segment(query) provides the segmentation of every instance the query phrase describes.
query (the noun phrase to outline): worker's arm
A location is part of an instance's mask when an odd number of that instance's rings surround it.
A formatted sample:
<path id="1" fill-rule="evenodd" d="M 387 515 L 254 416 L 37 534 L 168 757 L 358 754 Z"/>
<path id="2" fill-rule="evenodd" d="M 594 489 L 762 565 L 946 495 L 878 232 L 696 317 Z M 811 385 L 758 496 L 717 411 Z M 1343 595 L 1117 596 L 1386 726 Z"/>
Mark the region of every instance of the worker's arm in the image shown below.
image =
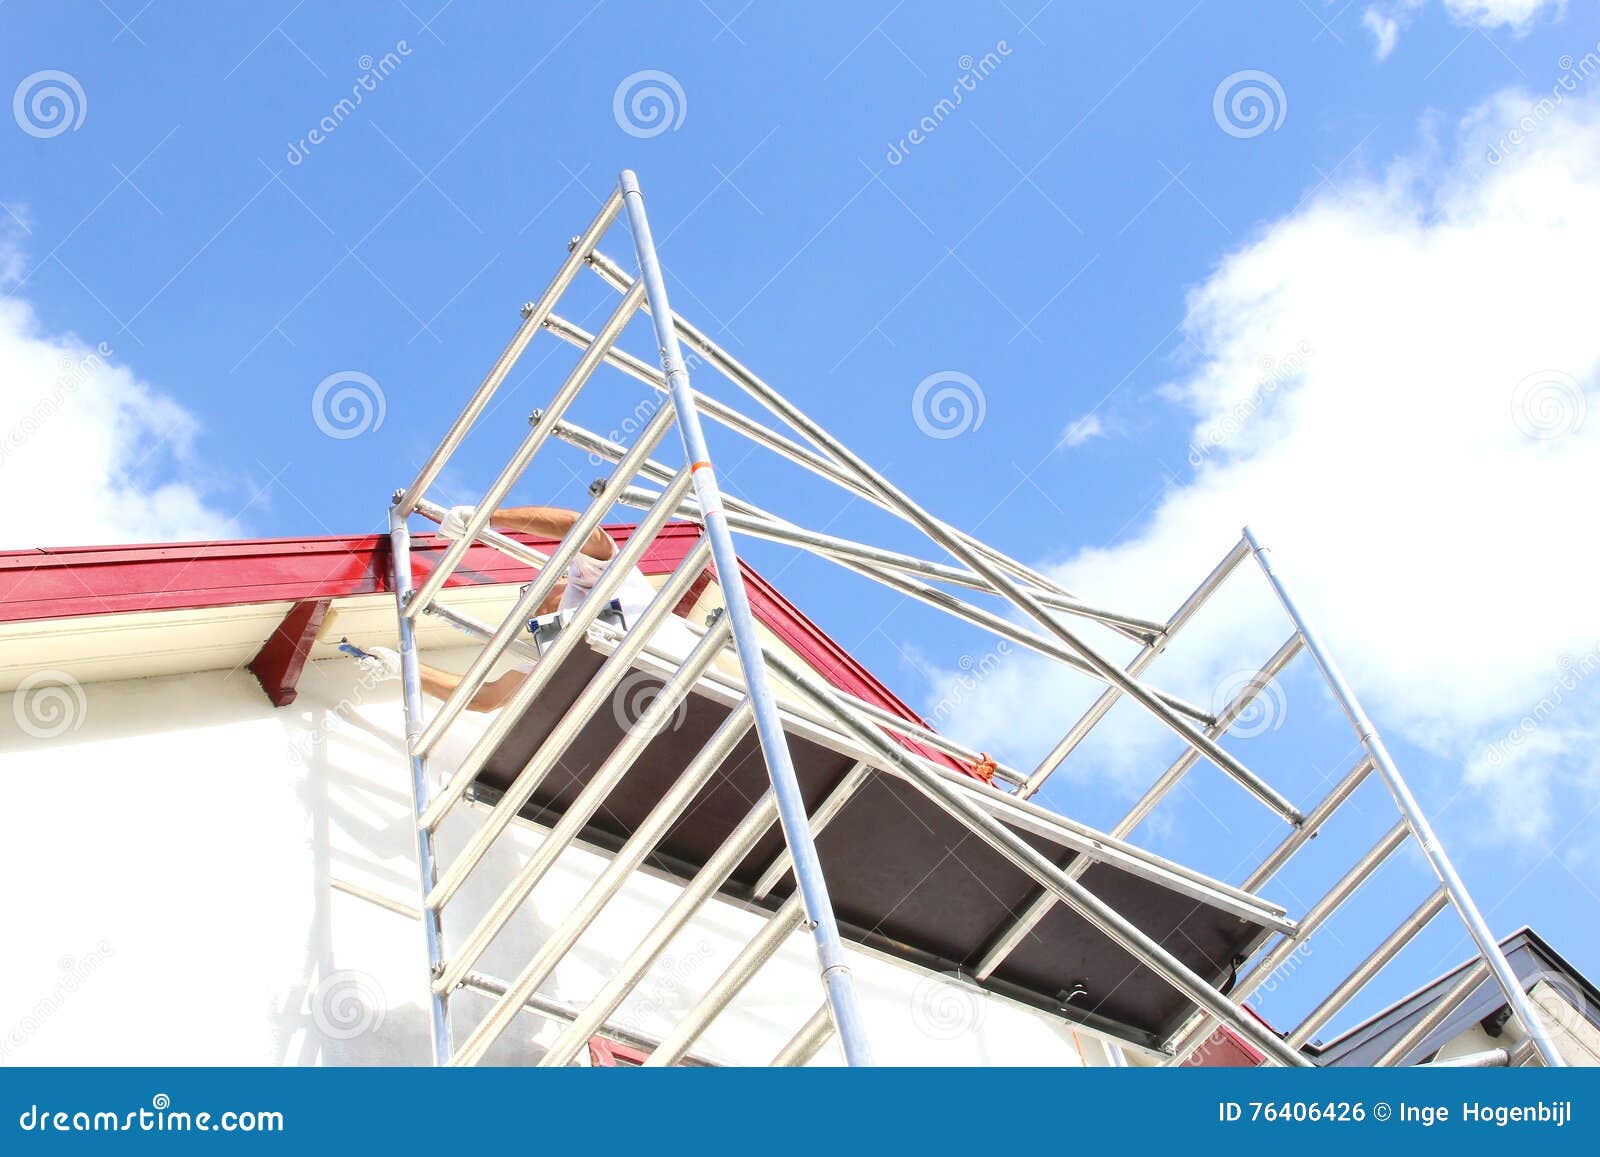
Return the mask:
<path id="1" fill-rule="evenodd" d="M 498 508 L 491 517 L 490 524 L 496 530 L 521 532 L 552 539 L 563 539 L 581 517 L 578 512 L 565 508 L 545 506 L 525 506 Z M 440 531 L 446 538 L 459 539 L 465 535 L 467 525 L 476 514 L 472 506 L 457 506 L 449 509 L 440 525 Z M 580 548 L 583 554 L 602 562 L 609 561 L 617 552 L 616 544 L 605 531 L 596 527 Z"/>
<path id="2" fill-rule="evenodd" d="M 523 683 L 527 672 L 514 670 L 485 683 L 473 696 L 467 705 L 468 710 L 476 712 L 494 711 L 503 706 Z M 400 677 L 401 657 L 391 648 L 378 646 L 369 648 L 360 662 L 369 679 L 380 682 Z M 420 680 L 423 692 L 442 700 L 448 698 L 460 683 L 462 676 L 418 662 Z"/>
<path id="3" fill-rule="evenodd" d="M 467 709 L 476 712 L 495 711 L 504 705 L 521 685 L 526 677 L 526 672 L 512 671 L 485 683 L 473 696 L 467 705 Z M 459 675 L 419 663 L 422 688 L 425 693 L 442 700 L 448 698 L 459 684 L 461 679 Z"/>

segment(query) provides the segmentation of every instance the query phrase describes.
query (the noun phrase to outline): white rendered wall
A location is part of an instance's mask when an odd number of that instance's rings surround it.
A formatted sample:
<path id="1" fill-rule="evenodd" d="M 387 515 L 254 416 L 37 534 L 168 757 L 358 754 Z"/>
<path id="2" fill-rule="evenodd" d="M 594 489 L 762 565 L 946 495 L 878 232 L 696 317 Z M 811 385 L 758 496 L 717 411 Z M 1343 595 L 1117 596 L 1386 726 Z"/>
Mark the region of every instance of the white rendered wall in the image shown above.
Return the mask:
<path id="1" fill-rule="evenodd" d="M 43 738 L 18 727 L 28 705 L 0 695 L 0 780 L 10 820 L 0 856 L 12 900 L 6 948 L 0 955 L 0 1064 L 425 1064 L 428 1059 L 421 932 L 415 920 L 337 888 L 335 882 L 415 906 L 416 875 L 396 684 L 362 689 L 353 663 L 334 660 L 308 664 L 294 705 L 274 710 L 248 672 L 215 672 L 88 684 Z M 853 952 L 855 975 L 878 1061 L 890 1064 L 1100 1064 L 1106 1060 L 1095 1038 L 1038 1012 L 867 953 Z M 765 1063 L 815 1009 L 821 998 L 809 941 L 796 935 L 708 1033 L 697 1052 L 722 1063 Z M 759 917 L 718 901 L 681 935 L 615 1020 L 637 1031 L 661 1036 L 760 925 Z M 581 1004 L 675 894 L 674 884 L 640 875 L 610 906 L 542 991 Z M 479 964 L 509 979 L 604 866 L 600 856 L 569 852 Z M 446 942 L 506 883 L 541 833 L 515 829 L 484 862 L 448 910 Z M 556 1026 L 525 1014 L 490 1055 L 495 1063 L 526 1063 Z M 467 811 L 441 830 L 441 858 L 448 863 L 483 813 Z M 488 1006 L 481 996 L 460 992 L 454 999 L 458 1041 Z M 449 767 L 468 737 L 453 734 L 440 754 Z M 445 653 L 429 660 L 461 670 L 468 655 Z M 813 1063 L 839 1063 L 831 1042 Z"/>

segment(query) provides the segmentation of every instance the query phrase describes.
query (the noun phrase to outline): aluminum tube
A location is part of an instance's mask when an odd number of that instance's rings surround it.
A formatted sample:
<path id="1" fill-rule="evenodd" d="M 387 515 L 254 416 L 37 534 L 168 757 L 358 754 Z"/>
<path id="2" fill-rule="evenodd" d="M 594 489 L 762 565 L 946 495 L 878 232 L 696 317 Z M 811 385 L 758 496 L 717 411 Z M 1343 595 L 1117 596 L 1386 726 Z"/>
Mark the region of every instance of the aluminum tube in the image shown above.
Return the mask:
<path id="1" fill-rule="evenodd" d="M 751 726 L 752 714 L 744 704 L 733 711 L 660 799 L 557 928 L 544 941 L 512 983 L 508 992 L 476 1027 L 461 1049 L 471 1064 L 511 1025 L 526 998 L 538 990 L 653 850 L 668 828 L 675 823 Z M 577 815 L 575 823 L 559 823 L 545 842 L 556 846 L 547 863 L 566 850 L 639 754 L 670 717 L 690 685 L 687 679 L 682 685 L 666 687 L 631 731 L 646 734 L 635 750 L 609 759 L 574 803 L 567 816 Z M 613 774 L 612 764 L 620 764 L 621 771 Z"/>
<path id="2" fill-rule="evenodd" d="M 987 594 L 994 593 L 986 581 L 969 570 L 806 528 L 747 502 L 727 500 L 730 526 L 752 536 L 817 551 L 833 559 L 858 562 L 960 586 Z M 1037 590 L 1033 591 L 1041 602 L 1053 609 L 1100 621 L 1146 644 L 1167 629 L 1165 624 L 1089 605 L 1079 600 Z M 619 498 L 621 503 L 643 507 L 654 501 L 655 494 L 632 487 Z M 697 514 L 697 508 L 688 507 L 691 518 Z"/>
<path id="3" fill-rule="evenodd" d="M 1281 1064 L 1305 1067 L 1310 1062 L 1208 984 L 1154 939 L 1067 874 L 1025 840 L 1000 823 L 961 791 L 911 760 L 869 722 L 832 694 L 830 689 L 780 656 L 768 655 L 773 666 L 810 699 L 883 757 L 886 762 L 908 774 L 907 778 L 933 801 L 1038 883 L 1045 886 L 1108 937 L 1209 1012 L 1224 1021 Z"/>
<path id="4" fill-rule="evenodd" d="M 809 1062 L 833 1033 L 834 1028 L 828 1005 L 824 1003 L 779 1051 L 771 1062 L 771 1067 L 801 1067 Z"/>
<path id="5" fill-rule="evenodd" d="M 1289 833 L 1285 838 L 1246 879 L 1241 885 L 1246 892 L 1255 893 L 1262 887 L 1308 842 L 1314 838 L 1334 812 L 1347 801 L 1362 784 L 1375 768 L 1370 756 L 1364 755 L 1312 811 L 1303 825 Z"/>
<path id="6" fill-rule="evenodd" d="M 579 1019 L 554 1043 L 539 1064 L 544 1067 L 558 1067 L 568 1064 L 591 1035 L 611 1016 L 643 978 L 679 932 L 723 886 L 733 871 L 770 829 L 778 814 L 773 792 L 769 788 L 684 888 L 585 1009 Z"/>
<path id="7" fill-rule="evenodd" d="M 1463 1003 L 1491 976 L 1491 967 L 1481 957 L 1411 1028 L 1373 1063 L 1373 1067 L 1389 1067 L 1402 1065 L 1417 1048 L 1460 1008 Z"/>
<path id="8" fill-rule="evenodd" d="M 424 826 L 434 829 L 546 686 L 567 655 L 571 654 L 633 567 L 637 565 L 671 512 L 671 500 L 642 520 L 618 555 L 611 561 L 550 648 L 481 734 L 423 817 Z M 681 597 L 699 576 L 709 552 L 703 543 L 696 543 L 661 590 L 672 589 L 674 599 Z M 661 609 L 649 608 L 632 628 L 652 632 L 676 603 L 666 603 L 658 593 Z M 687 470 L 669 488 L 669 494 L 680 495 L 689 485 Z"/>
<path id="9" fill-rule="evenodd" d="M 1371 756 L 1437 877 L 1451 896 L 1452 903 L 1529 1037 L 1533 1040 L 1547 1067 L 1565 1067 L 1564 1061 L 1540 1015 L 1534 1007 L 1409 786 L 1393 760 L 1380 734 L 1365 712 L 1321 638 L 1310 625 L 1276 573 L 1267 552 L 1247 526 L 1243 532 L 1281 605 L 1298 629 L 1366 751 Z"/>
<path id="10" fill-rule="evenodd" d="M 435 602 L 428 614 L 439 618 L 464 633 L 473 637 L 481 642 L 493 637 L 493 629 L 479 621 Z M 515 640 L 510 648 L 513 652 L 532 662 L 536 662 L 540 656 L 537 649 L 533 644 Z"/>
<path id="11" fill-rule="evenodd" d="M 1055 906 L 1054 895 L 1045 890 L 1029 906 L 986 951 L 974 973 L 979 980 L 988 979 Z M 1109 834 L 1125 840 L 1183 777 L 1199 758 L 1198 751 L 1190 747 L 1157 779 Z M 1246 708 L 1264 686 L 1282 670 L 1298 651 L 1301 644 L 1297 633 L 1289 639 L 1238 694 L 1207 732 L 1218 738 Z M 1068 873 L 1076 880 L 1089 868 L 1089 861 L 1081 860 L 1067 866 Z"/>
<path id="12" fill-rule="evenodd" d="M 664 720 L 686 696 L 700 672 L 718 657 L 728 639 L 727 626 L 721 621 L 704 636 L 651 703 L 639 725 L 630 728 L 553 827 L 550 835 L 535 849 L 465 939 L 435 985 L 448 992 L 510 920 L 645 750 Z M 530 790 L 519 787 L 523 780 L 538 781 L 605 697 L 611 696 L 617 681 L 608 677 L 614 667 L 619 675 L 629 670 L 629 663 L 616 664 L 618 652 L 610 658 L 561 722 L 559 736 L 555 731 L 504 795 L 470 845 L 456 859 L 435 892 L 442 894 L 441 903 L 454 893 L 445 886 L 453 883 L 456 888 L 525 803 Z"/>
<path id="13" fill-rule="evenodd" d="M 871 776 L 870 765 L 858 761 L 817 807 L 810 817 L 810 825 L 814 836 L 821 833 L 855 793 Z M 763 899 L 788 873 L 793 864 L 788 849 L 784 847 L 756 881 L 751 894 L 757 900 Z"/>
<path id="14" fill-rule="evenodd" d="M 410 539 L 403 507 L 396 505 L 389 511 L 392 575 L 398 621 L 405 728 L 408 742 L 421 727 L 422 709 L 420 670 L 413 625 L 400 613 L 412 584 Z M 438 875 L 432 831 L 419 823 L 428 801 L 429 785 L 425 758 L 410 754 L 408 764 L 416 836 L 420 907 L 430 976 L 437 975 L 444 962 L 442 924 L 438 910 L 428 906 L 424 898 L 433 889 Z M 447 994 L 429 991 L 429 1026 L 434 1065 L 448 1065 L 453 1049 Z"/>
<path id="15" fill-rule="evenodd" d="M 1286 1038 L 1295 1047 L 1303 1046 L 1322 1028 L 1388 964 L 1450 902 L 1448 896 L 1442 887 L 1437 889 L 1409 916 L 1388 935 L 1383 942 L 1323 999 Z"/>
<path id="16" fill-rule="evenodd" d="M 742 949 L 708 990 L 664 1038 L 645 1061 L 645 1067 L 662 1067 L 677 1064 L 688 1052 L 710 1024 L 723 1012 L 792 934 L 801 928 L 805 918 L 801 894 L 796 890 L 769 918 L 758 933 Z"/>
<path id="17" fill-rule="evenodd" d="M 1237 567 L 1248 553 L 1247 546 L 1241 539 L 1179 608 L 1151 641 L 1147 642 L 1124 669 L 1130 677 L 1138 678 L 1164 650 L 1167 644 Z M 1040 762 L 1019 793 L 1026 798 L 1034 795 L 1117 702 L 1122 693 L 1118 687 L 1108 687 L 1090 708 Z"/>
<path id="18" fill-rule="evenodd" d="M 478 542 L 483 545 L 490 546 L 536 570 L 542 570 L 548 561 L 548 556 L 500 532 L 486 528 L 479 536 Z M 425 498 L 421 498 L 416 503 L 415 512 L 436 524 L 441 524 L 448 513 L 446 508 Z"/>
<path id="19" fill-rule="evenodd" d="M 512 456 L 479 502 L 461 537 L 452 542 L 404 611 L 412 618 L 432 601 L 482 532 L 486 529 L 495 510 L 501 505 L 543 445 L 566 409 L 578 395 L 602 360 L 600 351 L 618 338 L 642 300 L 643 292 L 630 292 L 620 302 L 600 333 L 597 346 L 583 354 Z"/>
<path id="20" fill-rule="evenodd" d="M 974 546 L 966 537 L 931 515 L 802 411 L 742 367 L 736 376 L 730 367 L 738 364 L 686 323 L 681 323 L 702 351 L 713 358 L 730 378 L 881 496 L 898 516 L 922 530 L 927 536 L 989 582 L 994 591 L 1025 612 L 1092 667 L 1103 680 L 1117 687 L 1222 769 L 1234 775 L 1266 803 L 1295 824 L 1302 820 L 1300 813 L 1226 751 L 1184 722 L 1172 708 L 1137 680 L 1128 678 L 1123 671 L 1054 617 L 1033 595 L 1019 586 L 1006 567 L 989 556 L 990 548 Z M 1030 571 L 1024 576 L 1035 580 L 1035 585 L 1053 586 L 1046 577 Z M 595 264 L 602 256 L 596 251 L 591 260 Z"/>
<path id="21" fill-rule="evenodd" d="M 624 170 L 618 178 L 641 272 L 630 294 L 636 296 L 641 286 L 648 297 L 663 369 L 705 525 L 747 689 L 786 840 L 795 860 L 795 873 L 812 927 L 820 970 L 848 1062 L 855 1067 L 872 1063 L 825 878 L 808 827 L 805 805 L 765 668 L 759 632 L 745 591 L 737 551 L 725 519 L 720 493 L 679 345 L 673 317 L 637 178 L 631 170 Z M 602 339 L 585 354 L 585 358 L 611 344 Z"/>
<path id="22" fill-rule="evenodd" d="M 1069 649 L 1010 620 L 904 574 L 891 571 L 878 564 L 858 561 L 837 553 L 822 550 L 820 557 L 962 620 L 1023 645 L 1097 679 L 1099 673 Z M 777 540 L 795 542 L 784 523 L 768 516 L 755 505 L 730 497 L 726 501 L 729 525 L 751 533 L 759 525 Z M 1213 722 L 1213 715 L 1170 694 L 1158 690 L 1153 693 L 1171 708 L 1207 725 Z M 643 505 L 653 498 L 649 491 L 625 491 L 621 501 L 630 505 Z M 679 510 L 693 520 L 702 518 L 698 505 L 680 505 Z M 667 468 L 650 462 L 640 472 L 648 477 L 664 473 Z M 574 429 L 569 422 L 563 424 L 569 432 Z M 574 438 L 574 444 L 583 445 L 582 440 Z"/>
<path id="23" fill-rule="evenodd" d="M 524 1002 L 523 1009 L 534 1014 L 571 1023 L 579 1013 L 571 1006 L 535 993 Z M 630 1047 L 648 1051 L 658 1047 L 657 1039 L 622 1026 L 609 1023 L 601 1027 L 601 1034 Z M 462 987 L 488 996 L 500 998 L 510 989 L 508 983 L 487 973 L 473 971 L 463 978 Z M 698 1058 L 688 1058 L 697 1067 L 703 1067 L 708 1063 Z"/>
<path id="24" fill-rule="evenodd" d="M 621 194 L 615 193 L 609 197 L 538 300 L 524 310 L 522 324 L 439 445 L 427 460 L 412 483 L 396 503 L 403 514 L 410 515 L 449 457 L 457 448 L 578 272 L 621 209 Z"/>
<path id="25" fill-rule="evenodd" d="M 513 605 L 487 644 L 480 651 L 421 734 L 417 750 L 424 755 L 430 752 L 449 726 L 459 717 L 482 687 L 511 642 L 526 632 L 529 619 L 546 599 L 603 520 L 622 488 L 632 481 L 638 466 L 670 430 L 675 417 L 665 408 L 653 418 L 590 504 L 571 526 L 546 565 Z"/>
<path id="26" fill-rule="evenodd" d="M 1232 992 L 1234 1000 L 1243 1000 L 1280 969 L 1318 929 L 1328 919 L 1404 844 L 1410 833 L 1404 822 L 1398 822 L 1357 861 L 1312 907 L 1301 920 L 1295 934 L 1283 937 L 1263 955 L 1249 972 L 1240 977 Z M 1203 1013 L 1175 1032 L 1171 1064 L 1179 1064 L 1215 1027 L 1213 1021 Z"/>
<path id="27" fill-rule="evenodd" d="M 1454 1057 L 1425 1063 L 1413 1067 L 1439 1068 L 1521 1067 L 1538 1056 L 1537 1049 L 1531 1039 L 1524 1039 L 1515 1046 L 1459 1055 Z"/>
<path id="28" fill-rule="evenodd" d="M 1291 636 L 1256 673 L 1247 685 L 1238 692 L 1211 726 L 1210 735 L 1220 738 L 1248 707 L 1265 687 L 1282 672 L 1300 650 L 1301 642 L 1297 634 Z M 1198 760 L 1199 754 L 1192 748 L 1178 757 L 1133 806 L 1113 831 L 1123 838 L 1137 827 L 1188 772 Z"/>
<path id="29" fill-rule="evenodd" d="M 834 442 L 824 431 L 746 367 L 740 363 L 682 316 L 673 314 L 675 325 L 688 339 L 691 345 L 729 380 L 833 457 L 837 470 L 842 460 L 832 446 L 824 444 L 812 427 L 828 442 Z M 941 523 L 947 531 L 1015 576 L 1035 586 L 1071 598 L 1077 597 L 1046 575 L 1008 556 L 971 535 Z M 614 261 L 597 249 L 590 255 L 589 264 L 599 276 L 619 292 L 626 291 L 635 280 Z M 877 494 L 876 504 L 899 515 L 898 508 L 874 482 L 868 492 Z M 846 477 L 857 477 L 856 485 L 861 486 L 858 469 L 854 474 L 844 471 Z M 845 455 L 854 461 L 858 461 L 846 449 Z"/>
<path id="30" fill-rule="evenodd" d="M 1182 864 L 1168 860 L 1063 815 L 1048 810 L 896 745 L 901 760 L 915 763 L 927 773 L 973 796 L 977 803 L 1009 825 L 1053 841 L 1093 859 L 1153 881 L 1278 932 L 1292 933 L 1298 925 L 1285 917 L 1285 910 L 1237 887 L 1210 878 Z M 857 759 L 876 760 L 875 749 L 862 744 L 813 715 L 780 704 L 780 714 L 787 728 Z M 736 700 L 743 695 L 743 687 L 711 670 L 702 679 L 704 686 Z M 852 696 L 829 688 L 843 702 L 854 707 Z M 877 770 L 910 779 L 896 770 L 897 765 Z M 661 661 L 667 659 L 646 647 L 646 653 Z"/>

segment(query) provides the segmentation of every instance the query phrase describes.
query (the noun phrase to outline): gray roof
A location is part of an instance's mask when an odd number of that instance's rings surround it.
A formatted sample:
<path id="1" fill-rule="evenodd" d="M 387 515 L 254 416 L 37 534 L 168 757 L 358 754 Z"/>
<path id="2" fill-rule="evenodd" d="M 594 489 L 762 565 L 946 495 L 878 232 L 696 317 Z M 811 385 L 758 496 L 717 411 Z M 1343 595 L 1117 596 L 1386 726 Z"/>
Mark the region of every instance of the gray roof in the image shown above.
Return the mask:
<path id="1" fill-rule="evenodd" d="M 1330 1041 L 1307 1046 L 1306 1051 L 1320 1066 L 1369 1067 L 1456 984 L 1477 958 L 1473 958 Z M 1590 1023 L 1600 1030 L 1600 990 L 1526 926 L 1500 942 L 1512 969 L 1527 989 L 1542 979 L 1558 987 Z M 1414 1064 L 1425 1060 L 1450 1041 L 1505 1005 L 1505 998 L 1492 977 L 1480 984 L 1463 1004 L 1399 1063 Z"/>

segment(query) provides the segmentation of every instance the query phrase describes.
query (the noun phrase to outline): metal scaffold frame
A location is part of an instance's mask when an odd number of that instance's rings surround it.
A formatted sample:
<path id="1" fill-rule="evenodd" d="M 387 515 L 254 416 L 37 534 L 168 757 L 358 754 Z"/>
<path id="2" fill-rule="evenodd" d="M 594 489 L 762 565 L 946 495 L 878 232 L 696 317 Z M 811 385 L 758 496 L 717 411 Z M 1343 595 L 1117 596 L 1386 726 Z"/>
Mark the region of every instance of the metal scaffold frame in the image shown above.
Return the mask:
<path id="1" fill-rule="evenodd" d="M 570 1064 L 596 1032 L 648 1049 L 651 1066 L 692 1061 L 703 1033 L 793 934 L 808 932 L 817 960 L 822 1004 L 773 1058 L 773 1064 L 803 1064 L 833 1035 L 851 1066 L 872 1061 L 815 837 L 874 774 L 898 777 L 1034 882 L 1036 894 L 984 952 L 974 978 L 984 984 L 1057 905 L 1063 905 L 1193 1002 L 1194 1013 L 1159 1048 L 1167 1063 L 1181 1063 L 1222 1023 L 1279 1065 L 1311 1065 L 1302 1047 L 1446 907 L 1456 910 L 1481 955 L 1468 980 L 1497 983 L 1543 1064 L 1561 1065 L 1561 1056 L 1375 727 L 1250 530 L 1167 620 L 1151 619 L 1093 605 L 1039 571 L 937 518 L 671 308 L 636 177 L 626 170 L 606 200 L 432 455 L 390 505 L 390 526 L 435 1063 L 475 1064 L 524 1011 L 564 1024 L 540 1064 Z M 966 744 L 836 689 L 788 655 L 763 645 L 741 574 L 734 533 L 792 546 L 1061 663 L 1104 688 L 1034 769 L 998 767 L 988 786 L 921 755 L 902 739 L 969 765 L 983 757 Z M 541 986 L 735 749 L 753 730 L 770 784 L 589 1003 L 571 1007 L 540 993 Z M 731 703 L 731 712 L 561 922 L 509 981 L 482 973 L 478 962 L 686 697 L 709 686 Z M 1302 651 L 1307 651 L 1355 730 L 1364 754 L 1327 795 L 1306 812 L 1221 745 L 1230 727 Z M 678 934 L 776 825 L 784 850 L 760 875 L 757 900 L 792 873 L 797 887 L 667 1035 L 657 1040 L 612 1024 L 616 1012 Z M 580 357 L 478 504 L 466 528 L 414 590 L 409 518 L 444 519 L 427 493 L 540 329 L 578 348 Z M 1414 839 L 1439 886 L 1293 1029 L 1280 1037 L 1242 1004 L 1401 847 Z M 515 822 L 567 745 L 636 664 L 657 664 L 665 685 L 457 947 L 446 946 L 442 913 L 495 843 Z M 1151 685 L 1144 675 L 1175 637 L 1248 558 L 1258 565 L 1292 624 L 1292 633 L 1229 704 L 1216 714 Z M 1238 888 L 1219 884 L 1125 842 L 1200 760 L 1211 763 L 1288 826 L 1282 841 Z M 702 417 L 917 528 L 948 560 L 926 559 L 810 529 L 719 490 Z M 1184 751 L 1108 833 L 1046 811 L 1029 801 L 1121 699 L 1129 700 L 1184 742 Z M 1096 863 L 1152 874 L 1264 927 L 1249 968 L 1226 993 L 1196 973 L 1082 881 Z M 434 792 L 428 762 L 502 656 L 529 650 L 525 626 L 606 514 L 617 504 L 643 509 L 637 528 L 507 703 Z M 1296 920 L 1257 894 L 1376 770 L 1399 810 L 1399 821 Z M 490 518 L 552 436 L 614 466 L 570 531 L 548 556 L 490 528 Z M 568 658 L 587 645 L 606 656 L 589 684 L 499 798 L 488 804 L 471 790 L 486 761 Z M 481 624 L 443 604 L 447 582 L 476 543 L 539 570 L 500 624 Z M 566 414 L 602 364 L 645 384 L 661 404 L 628 447 L 580 427 Z M 699 523 L 705 533 L 625 633 L 606 627 L 599 616 L 669 518 Z M 430 716 L 424 713 L 414 625 L 420 615 L 435 614 L 484 643 L 455 692 Z M 712 562 L 725 606 L 682 657 L 657 652 L 650 637 Z M 786 727 L 824 735 L 858 762 L 810 814 L 800 792 Z M 593 335 L 554 312 L 562 296 L 586 267 L 620 295 L 611 316 Z M 691 386 L 681 344 L 793 432 L 781 433 Z M 488 813 L 450 864 L 438 863 L 434 836 L 446 817 L 471 802 Z M 616 348 L 637 310 L 648 312 L 660 358 L 657 366 Z M 608 228 L 626 214 L 640 273 L 632 275 L 597 248 Z M 459 1043 L 453 1038 L 451 995 L 466 988 L 494 1002 Z M 1140 644 L 1129 662 L 1113 662 L 1083 635 L 1080 619 Z M 1064 869 L 1018 833 L 1043 825 L 1077 854 Z M 676 427 L 685 465 L 676 469 L 650 457 Z M 1391 1047 L 1384 1063 L 1416 1063 L 1421 1032 Z M 978 605 L 947 587 L 1000 600 L 1001 612 Z M 730 647 L 739 676 L 712 667 Z M 787 702 L 774 695 L 772 675 L 784 680 Z"/>

